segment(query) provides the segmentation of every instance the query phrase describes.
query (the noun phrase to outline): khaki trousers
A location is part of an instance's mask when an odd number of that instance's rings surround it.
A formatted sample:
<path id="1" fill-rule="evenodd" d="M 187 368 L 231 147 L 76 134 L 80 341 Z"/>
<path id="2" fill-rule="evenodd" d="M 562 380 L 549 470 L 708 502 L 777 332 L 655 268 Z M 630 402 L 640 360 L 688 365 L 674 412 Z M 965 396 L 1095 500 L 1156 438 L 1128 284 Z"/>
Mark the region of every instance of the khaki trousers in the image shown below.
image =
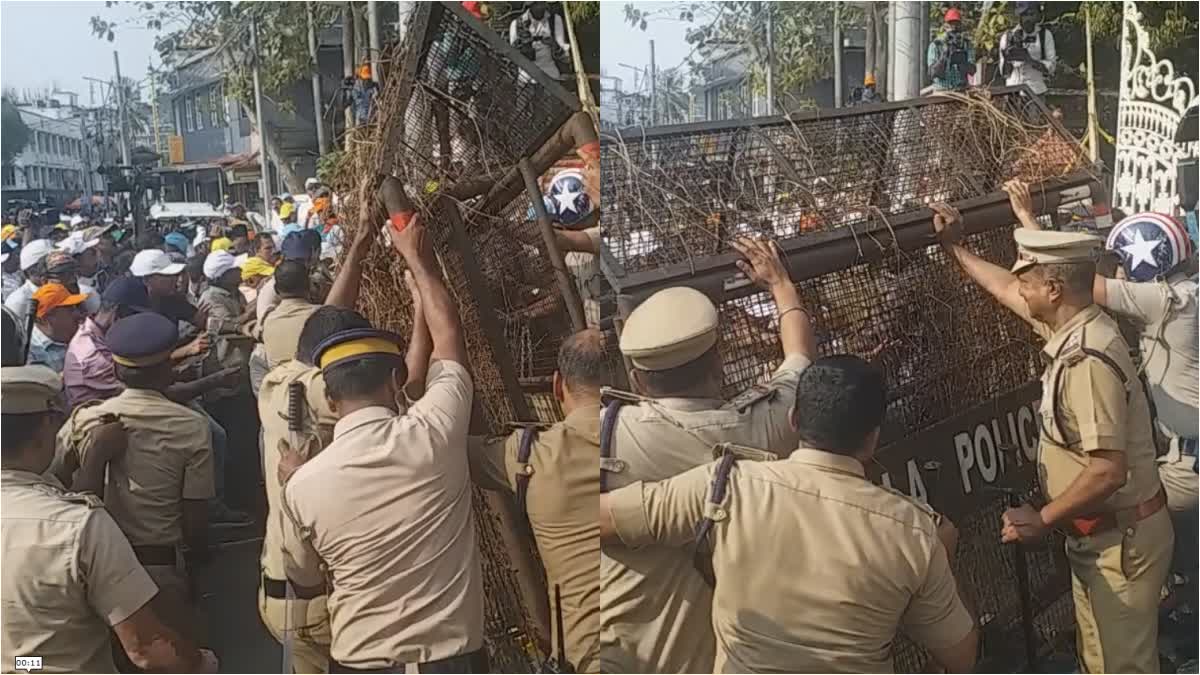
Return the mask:
<path id="1" fill-rule="evenodd" d="M 292 600 L 291 621 L 287 625 L 292 631 L 292 664 L 294 673 L 327 673 L 329 664 L 329 649 L 331 642 L 331 630 L 326 604 L 326 595 L 310 600 L 296 598 Z M 282 644 L 284 639 L 285 620 L 287 615 L 287 600 L 267 597 L 259 585 L 259 611 L 261 620 L 275 639 Z"/>
<path id="2" fill-rule="evenodd" d="M 1067 538 L 1066 550 L 1072 573 L 1072 584 L 1077 626 L 1077 649 L 1084 673 L 1156 673 L 1160 670 L 1157 645 L 1160 592 L 1169 572 L 1174 544 L 1173 528 L 1166 509 L 1162 509 L 1144 520 L 1088 537 Z"/>

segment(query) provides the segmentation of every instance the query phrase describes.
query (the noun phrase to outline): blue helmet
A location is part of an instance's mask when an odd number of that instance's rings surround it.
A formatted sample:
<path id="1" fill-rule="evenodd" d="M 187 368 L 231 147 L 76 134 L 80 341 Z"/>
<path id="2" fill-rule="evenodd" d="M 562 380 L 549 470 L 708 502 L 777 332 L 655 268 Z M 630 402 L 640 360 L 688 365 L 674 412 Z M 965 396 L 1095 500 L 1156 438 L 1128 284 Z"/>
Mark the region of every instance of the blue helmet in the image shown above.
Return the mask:
<path id="1" fill-rule="evenodd" d="M 592 213 L 593 207 L 590 197 L 587 193 L 582 172 L 575 169 L 568 169 L 557 174 L 551 182 L 548 192 L 549 197 L 555 202 L 559 223 L 570 226 L 583 220 Z"/>
<path id="2" fill-rule="evenodd" d="M 1193 245 L 1184 226 L 1171 216 L 1148 212 L 1131 215 L 1123 219 L 1111 230 L 1106 241 L 1106 248 L 1118 255 L 1129 280 L 1141 282 L 1150 281 L 1168 274 L 1192 255 Z"/>

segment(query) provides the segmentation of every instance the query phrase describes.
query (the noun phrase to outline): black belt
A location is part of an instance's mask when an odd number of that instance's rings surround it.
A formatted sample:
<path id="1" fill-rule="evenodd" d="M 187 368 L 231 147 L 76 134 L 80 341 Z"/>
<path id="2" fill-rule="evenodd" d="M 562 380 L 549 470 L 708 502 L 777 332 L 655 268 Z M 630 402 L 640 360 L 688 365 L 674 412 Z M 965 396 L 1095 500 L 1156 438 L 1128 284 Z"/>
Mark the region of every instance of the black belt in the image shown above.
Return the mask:
<path id="1" fill-rule="evenodd" d="M 265 596 L 274 599 L 287 599 L 287 581 L 275 579 L 262 575 L 262 585 Z M 292 586 L 295 598 L 299 599 L 310 600 L 325 595 L 324 589 L 301 586 L 292 582 Z"/>
<path id="2" fill-rule="evenodd" d="M 468 653 L 428 662 L 418 664 L 418 673 L 490 673 L 490 663 L 485 649 L 479 649 Z M 374 668 L 357 668 L 344 665 L 330 659 L 328 673 L 401 673 L 405 671 L 406 664 L 396 664 L 390 667 Z"/>
<path id="3" fill-rule="evenodd" d="M 178 562 L 177 557 L 176 548 L 172 546 L 132 546 L 133 550 L 138 561 L 144 565 L 157 566 L 175 566 Z"/>

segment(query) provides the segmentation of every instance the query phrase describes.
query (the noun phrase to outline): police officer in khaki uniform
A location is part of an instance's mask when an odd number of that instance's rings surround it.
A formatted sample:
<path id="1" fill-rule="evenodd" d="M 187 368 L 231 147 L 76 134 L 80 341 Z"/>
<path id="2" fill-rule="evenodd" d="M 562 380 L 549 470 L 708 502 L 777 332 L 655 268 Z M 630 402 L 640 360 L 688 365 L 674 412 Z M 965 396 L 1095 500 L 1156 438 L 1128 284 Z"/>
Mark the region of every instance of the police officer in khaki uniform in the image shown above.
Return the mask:
<path id="1" fill-rule="evenodd" d="M 261 557 L 262 575 L 259 597 L 260 616 L 274 637 L 291 650 L 290 660 L 293 671 L 299 673 L 327 672 L 331 638 L 325 588 L 321 585 L 299 592 L 293 582 L 292 597 L 288 599 L 283 540 L 286 517 L 281 508 L 281 486 L 287 476 L 331 442 L 337 418 L 329 406 L 320 369 L 315 366 L 313 354 L 316 347 L 330 336 L 343 331 L 370 328 L 370 322 L 352 310 L 324 305 L 311 314 L 300 335 L 295 358 L 279 364 L 264 378 L 259 397 L 259 412 L 263 425 L 264 468 L 269 509 Z M 421 303 L 413 285 L 415 331 L 406 360 L 409 374 L 405 397 L 419 398 L 428 365 L 431 347 Z M 303 392 L 299 435 L 293 436 L 290 426 L 289 388 L 299 383 Z"/>
<path id="2" fill-rule="evenodd" d="M 780 461 L 738 461 L 739 457 L 766 459 L 773 457 L 759 451 L 730 449 L 717 460 L 661 482 L 636 482 L 601 497 L 601 534 L 632 547 L 658 543 L 694 553 L 696 567 L 713 578 L 712 625 L 718 640 L 714 672 L 893 672 L 891 646 L 900 630 L 925 647 L 948 672 L 969 672 L 974 664 L 978 630 L 958 594 L 951 567 L 954 539 L 947 546 L 939 536 L 938 516 L 922 503 L 867 481 L 864 466 L 874 457 L 886 406 L 883 374 L 858 357 L 844 355 L 818 359 L 800 375 L 791 416 L 799 437 L 799 449 Z"/>
<path id="3" fill-rule="evenodd" d="M 330 673 L 369 670 L 470 673 L 487 671 L 483 620 L 482 575 L 474 521 L 467 453 L 467 436 L 473 391 L 459 319 L 418 215 L 402 230 L 387 228 L 392 244 L 403 256 L 419 290 L 433 347 L 424 394 L 405 410 L 406 370 L 397 335 L 371 329 L 341 330 L 314 349 L 331 409 L 337 417 L 332 443 L 288 477 L 280 504 L 289 522 L 284 532 L 286 578 L 303 588 L 329 584 L 328 607 L 332 632 Z"/>
<path id="4" fill-rule="evenodd" d="M 117 320 L 104 336 L 113 354 L 117 377 L 126 388 L 116 397 L 77 409 L 59 435 L 70 452 L 86 454 L 87 446 L 80 443 L 81 434 L 99 421 L 115 417 L 127 431 L 129 445 L 123 457 L 110 466 L 103 496 L 105 504 L 132 545 L 135 554 L 164 593 L 178 597 L 178 607 L 189 607 L 190 585 L 182 547 L 186 542 L 191 563 L 201 563 L 207 558 L 207 501 L 215 495 L 210 427 L 205 416 L 167 398 L 163 392 L 175 381 L 169 356 L 178 339 L 177 324 L 159 314 L 142 313 Z M 190 611 L 166 619 L 184 631 L 199 629 Z"/>
<path id="5" fill-rule="evenodd" d="M 45 366 L 19 366 L 0 369 L 2 424 L 4 432 L 0 521 L 0 546 L 5 568 L 0 593 L 4 598 L 2 649 L 9 673 L 16 657 L 41 656 L 43 672 L 116 672 L 108 635 L 111 628 L 131 661 L 142 669 L 172 672 L 216 672 L 217 660 L 209 650 L 200 650 L 159 620 L 157 586 L 139 562 L 126 538 L 95 495 L 67 492 L 42 475 L 53 458 L 56 432 L 63 417 L 57 407 L 62 381 Z M 117 437 L 123 447 L 124 437 L 118 424 L 108 424 L 93 432 L 93 451 L 111 459 L 114 444 L 100 437 Z"/>
<path id="6" fill-rule="evenodd" d="M 962 217 L 950 206 L 936 204 L 934 224 L 946 249 L 972 279 L 1012 311 L 1028 321 L 1047 342 L 1043 352 L 1047 365 L 1042 379 L 1039 472 L 1047 504 L 1039 510 L 1027 504 L 1004 513 L 1003 541 L 1036 541 L 1053 528 L 1067 533 L 1066 551 L 1072 571 L 1079 657 L 1088 672 L 1157 672 L 1159 667 L 1157 644 L 1159 592 L 1170 568 L 1174 539 L 1156 466 L 1149 408 L 1126 344 L 1113 320 L 1093 302 L 1093 283 L 1101 239 L 1087 234 L 1018 229 L 1014 234 L 1020 255 L 1011 272 L 977 257 L 956 242 Z"/>
<path id="7" fill-rule="evenodd" d="M 557 620 L 553 625 L 555 650 L 565 643 L 565 657 L 577 672 L 600 672 L 598 656 L 600 602 L 599 593 L 599 542 L 596 514 L 599 485 L 596 471 L 599 454 L 600 390 L 612 381 L 602 333 L 596 329 L 583 330 L 567 338 L 560 348 L 557 370 L 553 377 L 553 389 L 566 417 L 544 431 L 531 426 L 505 437 L 486 441 L 473 437 L 471 445 L 471 468 L 474 481 L 484 488 L 515 493 L 519 508 L 529 522 L 546 570 L 551 609 L 562 614 L 564 636 L 557 635 Z M 561 599 L 561 606 L 555 607 L 555 595 Z"/>
<path id="8" fill-rule="evenodd" d="M 310 269 L 312 259 L 310 247 L 301 233 L 291 233 L 282 244 L 283 262 L 275 268 L 274 289 L 280 299 L 277 305 L 267 310 L 259 321 L 269 369 L 294 358 L 301 332 L 308 318 L 321 304 L 321 298 L 311 298 Z M 338 274 L 324 299 L 324 305 L 353 309 L 357 303 L 365 261 L 379 232 L 378 228 L 362 227 L 356 229 L 355 235 L 339 268 Z"/>
<path id="9" fill-rule="evenodd" d="M 775 246 L 766 241 L 744 240 L 735 244 L 746 259 L 738 264 L 747 276 L 772 294 L 780 327 L 783 361 L 771 379 L 727 403 L 721 397 L 723 366 L 717 343 L 719 314 L 711 301 L 696 290 L 675 287 L 653 294 L 630 314 L 620 338 L 620 349 L 633 365 L 630 377 L 637 394 L 611 393 L 602 420 L 601 490 L 615 489 L 634 482 L 664 480 L 711 461 L 714 446 L 728 441 L 785 456 L 796 448 L 797 437 L 787 421 L 797 379 L 817 351 L 810 320 Z M 710 615 L 711 589 L 693 567 L 690 556 L 678 548 L 661 546 L 635 548 L 614 541 L 601 543 L 601 670 L 605 672 L 708 672 L 713 667 L 715 647 Z"/>

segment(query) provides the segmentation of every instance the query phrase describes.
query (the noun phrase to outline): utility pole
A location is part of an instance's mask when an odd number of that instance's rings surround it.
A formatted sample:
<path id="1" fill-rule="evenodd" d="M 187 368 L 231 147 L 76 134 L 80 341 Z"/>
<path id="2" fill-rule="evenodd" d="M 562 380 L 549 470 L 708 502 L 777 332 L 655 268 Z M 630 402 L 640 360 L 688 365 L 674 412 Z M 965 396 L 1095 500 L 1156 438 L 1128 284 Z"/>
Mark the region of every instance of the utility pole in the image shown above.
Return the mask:
<path id="1" fill-rule="evenodd" d="M 130 151 L 126 129 L 124 90 L 123 82 L 120 74 L 119 57 L 118 51 L 114 50 L 114 65 L 116 81 L 116 92 L 120 147 L 122 160 L 122 164 L 128 166 L 130 163 Z"/>
<path id="2" fill-rule="evenodd" d="M 896 58 L 895 46 L 897 38 L 896 33 L 896 10 L 897 0 L 888 0 L 887 5 L 887 45 L 883 53 L 888 54 L 887 64 L 887 100 L 892 101 L 901 99 L 896 94 Z"/>
<path id="3" fill-rule="evenodd" d="M 1093 40 L 1090 16 L 1090 7 L 1086 5 L 1081 5 L 1085 18 L 1086 59 L 1087 75 L 1086 83 L 1087 87 L 1087 105 L 1088 119 L 1087 138 L 1089 158 L 1093 163 L 1099 161 L 1099 143 L 1097 109 L 1093 55 Z"/>
<path id="4" fill-rule="evenodd" d="M 260 172 L 260 189 L 263 209 L 262 214 L 264 220 L 269 219 L 270 209 L 270 201 L 268 183 L 268 163 L 266 147 L 266 132 L 263 113 L 263 101 L 261 92 L 257 29 L 257 18 L 252 15 L 250 29 L 251 45 L 253 90 L 255 105 L 256 124 L 259 136 Z"/>
<path id="5" fill-rule="evenodd" d="M 650 40 L 650 73 L 651 107 L 650 116 L 651 126 L 657 126 L 657 89 L 656 85 L 657 77 L 655 58 L 654 40 Z"/>
<path id="6" fill-rule="evenodd" d="M 775 3 L 769 1 L 764 3 L 765 12 L 766 48 L 766 79 L 767 115 L 773 115 L 775 111 L 775 91 L 774 64 L 775 60 L 774 43 L 773 7 Z"/>
<path id="7" fill-rule="evenodd" d="M 922 89 L 932 83 L 927 70 L 924 66 L 924 61 L 930 41 L 930 27 L 929 4 L 926 0 L 920 3 L 920 48 L 919 52 L 921 60 L 921 74 L 919 78 Z"/>
<path id="8" fill-rule="evenodd" d="M 877 11 L 876 18 L 876 57 L 875 71 L 877 82 L 876 88 L 886 100 L 891 100 L 890 93 L 889 52 L 891 43 L 889 41 L 890 30 L 889 25 L 890 12 L 888 10 L 889 3 L 880 3 L 880 6 L 871 5 L 872 11 Z"/>
<path id="9" fill-rule="evenodd" d="M 311 81 L 314 111 L 314 115 L 318 144 L 319 154 L 323 156 L 329 152 L 323 119 L 321 84 L 318 55 L 318 45 L 317 34 L 314 17 L 314 6 L 310 3 L 306 3 L 309 54 L 312 62 L 312 72 Z"/>
<path id="10" fill-rule="evenodd" d="M 154 145 L 155 153 L 160 155 L 160 164 L 162 153 L 160 131 L 160 123 L 156 79 L 156 75 L 151 65 L 148 64 L 148 70 L 151 90 L 152 118 Z"/>
<path id="11" fill-rule="evenodd" d="M 893 80 L 891 88 L 894 93 L 892 100 L 902 100 L 920 97 L 921 73 L 923 61 L 919 53 L 921 44 L 920 29 L 921 24 L 920 17 L 921 3 L 909 1 L 893 1 L 895 43 L 892 50 Z"/>
<path id="12" fill-rule="evenodd" d="M 347 2 L 342 5 L 342 53 L 344 81 L 352 82 L 355 76 L 354 67 L 354 18 L 351 3 Z M 344 108 L 345 126 L 345 149 L 349 151 L 351 143 L 351 131 L 354 125 L 353 108 L 348 106 Z"/>
<path id="13" fill-rule="evenodd" d="M 378 10 L 376 0 L 368 0 L 366 5 L 369 46 L 369 58 L 373 82 L 382 84 L 382 75 L 379 61 L 380 57 L 381 46 L 378 22 Z"/>
<path id="14" fill-rule="evenodd" d="M 840 108 L 843 104 L 843 75 L 842 54 L 843 48 L 841 24 L 841 3 L 834 3 L 833 55 L 834 71 L 834 108 Z"/>

